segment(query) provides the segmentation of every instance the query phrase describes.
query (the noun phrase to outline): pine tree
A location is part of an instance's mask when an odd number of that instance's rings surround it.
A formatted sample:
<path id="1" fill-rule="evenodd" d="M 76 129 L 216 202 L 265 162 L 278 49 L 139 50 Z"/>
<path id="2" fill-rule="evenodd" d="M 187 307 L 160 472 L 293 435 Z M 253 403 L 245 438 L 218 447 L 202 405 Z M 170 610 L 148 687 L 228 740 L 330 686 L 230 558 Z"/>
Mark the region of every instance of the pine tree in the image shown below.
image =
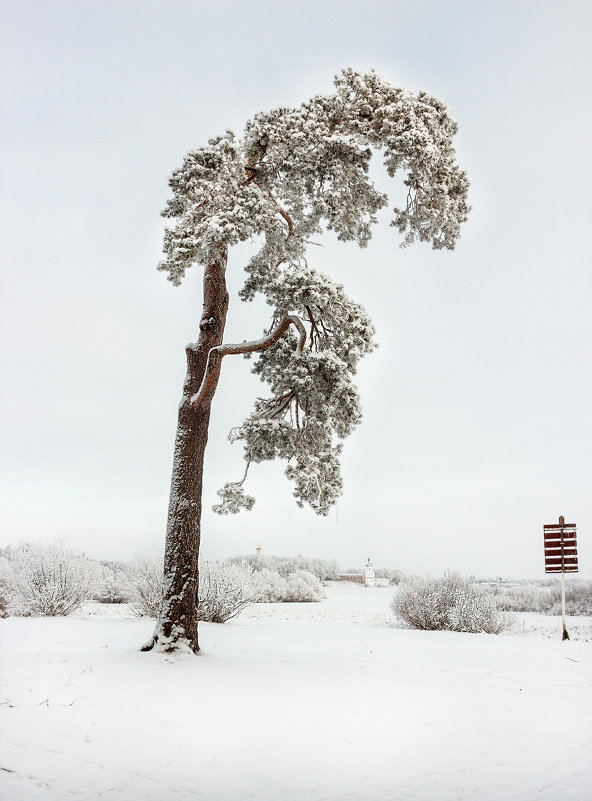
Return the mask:
<path id="1" fill-rule="evenodd" d="M 152 640 L 143 648 L 198 651 L 197 604 L 203 465 L 211 406 L 224 356 L 257 353 L 253 371 L 269 385 L 269 397 L 257 400 L 251 413 L 233 435 L 243 443 L 246 465 L 276 458 L 284 459 L 298 505 L 309 504 L 319 515 L 326 515 L 342 491 L 339 459 L 343 440 L 361 420 L 360 402 L 353 378 L 360 358 L 373 349 L 374 328 L 364 308 L 350 299 L 342 286 L 314 269 L 307 259 L 307 243 L 325 227 L 343 240 L 367 246 L 378 211 L 387 205 L 387 196 L 375 189 L 367 172 L 373 152 L 381 151 L 389 177 L 402 169 L 408 191 L 405 208 L 395 208 L 392 223 L 404 237 L 403 245 L 426 240 L 435 248 L 453 248 L 468 214 L 466 174 L 456 165 L 452 139 L 458 127 L 444 103 L 429 95 L 391 86 L 376 70 L 363 74 L 348 68 L 335 78 L 335 94 L 314 97 L 297 108 L 282 108 L 258 114 L 248 122 L 241 139 L 229 131 L 188 154 L 169 180 L 173 195 L 162 214 L 174 222 L 164 236 L 164 259 L 159 266 L 177 286 L 193 263 L 204 267 L 204 300 L 198 340 L 186 348 L 187 370 L 179 411 L 167 527 L 162 610 Z M 246 281 L 239 295 L 245 302 L 262 292 L 272 310 L 270 323 L 261 338 L 236 344 L 222 344 L 229 299 L 225 282 L 228 251 L 233 245 L 259 237 L 263 245 L 246 266 Z M 224 485 L 215 511 L 223 514 L 251 508 L 255 500 L 243 490 L 244 480 Z"/>

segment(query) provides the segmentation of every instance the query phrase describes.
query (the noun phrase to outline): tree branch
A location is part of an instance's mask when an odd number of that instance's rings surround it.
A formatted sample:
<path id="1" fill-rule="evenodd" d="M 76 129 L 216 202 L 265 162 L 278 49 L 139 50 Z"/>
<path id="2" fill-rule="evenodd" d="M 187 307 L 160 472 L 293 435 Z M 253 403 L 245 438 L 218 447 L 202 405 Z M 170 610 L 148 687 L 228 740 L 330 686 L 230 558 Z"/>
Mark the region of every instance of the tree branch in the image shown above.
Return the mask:
<path id="1" fill-rule="evenodd" d="M 296 327 L 300 335 L 299 341 L 296 352 L 296 356 L 301 356 L 307 334 L 306 330 L 299 317 L 295 315 L 285 315 L 271 332 L 265 336 L 257 340 L 247 341 L 237 344 L 223 344 L 214 348 L 209 352 L 217 351 L 221 357 L 228 355 L 235 355 L 261 351 L 270 347 L 279 340 L 292 324 Z"/>
<path id="2" fill-rule="evenodd" d="M 244 182 L 240 185 L 245 186 L 254 182 L 261 190 L 266 192 L 276 205 L 280 214 L 287 224 L 288 226 L 288 237 L 294 236 L 294 224 L 289 214 L 282 207 L 269 188 L 261 186 L 257 179 L 258 172 L 256 166 L 257 162 L 251 159 L 249 161 L 249 165 L 244 168 L 248 176 Z"/>
<path id="3" fill-rule="evenodd" d="M 294 235 L 294 227 L 293 222 L 289 214 L 282 207 L 270 189 L 266 187 L 262 187 L 260 183 L 255 179 L 255 183 L 261 190 L 266 192 L 276 205 L 281 216 L 286 222 L 288 226 L 288 238 Z"/>
<path id="4" fill-rule="evenodd" d="M 212 399 L 219 379 L 222 358 L 227 355 L 238 355 L 266 350 L 277 342 L 292 324 L 296 327 L 299 333 L 299 340 L 296 350 L 296 356 L 301 357 L 306 338 L 306 330 L 300 319 L 295 315 L 285 315 L 275 328 L 268 334 L 260 339 L 236 344 L 223 344 L 212 348 L 209 353 L 202 383 L 198 391 L 191 399 L 191 404 L 197 406 Z"/>

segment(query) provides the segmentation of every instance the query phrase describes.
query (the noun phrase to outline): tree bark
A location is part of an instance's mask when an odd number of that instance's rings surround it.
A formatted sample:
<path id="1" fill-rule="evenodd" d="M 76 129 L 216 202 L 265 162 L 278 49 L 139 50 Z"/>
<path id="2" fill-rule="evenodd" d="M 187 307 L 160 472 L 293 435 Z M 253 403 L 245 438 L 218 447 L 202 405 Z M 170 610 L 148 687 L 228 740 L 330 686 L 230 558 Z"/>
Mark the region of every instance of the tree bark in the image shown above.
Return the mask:
<path id="1" fill-rule="evenodd" d="M 222 343 L 229 299 L 225 279 L 227 252 L 222 251 L 219 259 L 208 266 L 204 274 L 204 300 L 198 340 L 186 348 L 187 368 L 182 398 L 179 406 L 165 546 L 163 596 L 161 612 L 152 638 L 141 650 L 149 650 L 155 646 L 164 651 L 189 650 L 195 653 L 199 652 L 198 633 L 198 565 L 200 538 L 204 454 L 206 448 L 213 391 L 198 400 L 197 395 L 202 384 L 210 350 Z"/>

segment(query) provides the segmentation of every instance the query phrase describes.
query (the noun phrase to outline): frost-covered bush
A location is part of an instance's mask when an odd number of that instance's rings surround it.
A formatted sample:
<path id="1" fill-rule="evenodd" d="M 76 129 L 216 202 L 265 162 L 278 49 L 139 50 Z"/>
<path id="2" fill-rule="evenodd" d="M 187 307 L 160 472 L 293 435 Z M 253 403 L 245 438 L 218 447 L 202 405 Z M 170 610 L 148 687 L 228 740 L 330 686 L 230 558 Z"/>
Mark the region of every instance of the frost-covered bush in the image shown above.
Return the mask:
<path id="1" fill-rule="evenodd" d="M 542 586 L 535 584 L 506 585 L 502 584 L 489 588 L 488 592 L 492 594 L 499 609 L 518 612 L 532 612 L 549 615 L 561 615 L 561 591 L 558 580 L 551 586 Z M 592 615 L 592 582 L 568 582 L 566 586 L 565 594 L 566 598 L 566 614 L 571 615 Z"/>
<path id="2" fill-rule="evenodd" d="M 384 568 L 375 568 L 374 571 L 375 578 L 380 579 L 387 579 L 390 585 L 397 585 L 405 580 L 405 574 L 400 570 Z M 365 572 L 364 570 L 359 572 Z"/>
<path id="3" fill-rule="evenodd" d="M 571 615 L 592 615 L 592 582 L 584 582 L 576 584 L 570 584 L 566 586 L 565 592 L 566 614 Z M 559 587 L 551 589 L 550 596 L 550 608 L 548 613 L 552 615 L 559 615 L 562 613 L 561 606 L 561 591 Z"/>
<path id="4" fill-rule="evenodd" d="M 200 565 L 198 599 L 198 616 L 200 620 L 219 623 L 224 622 L 236 615 L 249 604 L 256 601 L 263 592 L 262 583 L 250 567 L 220 562 L 205 562 Z M 162 596 L 163 568 L 162 560 L 156 559 L 138 558 L 126 567 L 129 586 L 129 596 L 137 615 L 157 617 L 160 611 Z"/>
<path id="5" fill-rule="evenodd" d="M 258 600 L 264 594 L 264 585 L 259 574 L 247 565 L 239 565 L 227 562 L 204 562 L 200 567 L 199 578 L 198 620 L 217 623 L 223 623 L 239 614 L 245 607 Z"/>
<path id="6" fill-rule="evenodd" d="M 316 576 L 307 571 L 296 571 L 286 579 L 277 572 L 264 568 L 256 570 L 247 562 L 239 563 L 228 561 L 201 562 L 199 571 L 198 614 L 199 621 L 222 623 L 236 616 L 249 604 L 260 602 L 291 602 L 318 601 L 325 597 L 322 585 Z M 142 616 L 157 617 L 160 611 L 162 591 L 163 570 L 162 561 L 156 559 L 138 558 L 125 567 L 127 582 L 126 596 L 132 603 L 135 613 Z"/>
<path id="7" fill-rule="evenodd" d="M 449 630 L 463 632 L 483 632 L 497 634 L 509 626 L 511 622 L 509 616 L 498 609 L 492 596 L 484 591 L 471 585 L 468 580 L 456 572 L 449 572 L 439 579 L 424 578 L 414 580 L 401 586 L 391 602 L 391 608 L 395 615 L 412 628 L 427 630 Z"/>
<path id="8" fill-rule="evenodd" d="M 285 576 L 276 571 L 262 566 L 259 570 L 254 571 L 254 576 L 258 578 L 261 593 L 256 601 L 263 603 L 313 602 L 322 600 L 325 596 L 323 587 L 317 576 L 307 570 L 298 570 Z"/>
<path id="9" fill-rule="evenodd" d="M 339 577 L 339 567 L 336 560 L 326 560 L 318 558 L 312 558 L 299 555 L 294 557 L 276 558 L 278 565 L 277 569 L 280 574 L 286 578 L 300 571 L 305 571 L 314 575 L 320 581 L 333 580 Z"/>
<path id="10" fill-rule="evenodd" d="M 266 568 L 261 568 L 257 573 L 260 579 L 262 587 L 262 595 L 258 598 L 258 602 L 263 603 L 276 603 L 285 602 L 290 594 L 289 589 L 288 581 L 277 572 Z"/>
<path id="11" fill-rule="evenodd" d="M 292 602 L 316 602 L 322 600 L 326 595 L 321 583 L 317 577 L 309 571 L 303 570 L 299 570 L 287 578 L 288 588 L 288 595 L 285 601 Z"/>
<path id="12" fill-rule="evenodd" d="M 125 603 L 130 600 L 130 595 L 129 580 L 126 571 L 126 566 L 118 563 L 100 563 L 100 570 L 99 577 L 93 599 L 101 603 L 110 604 L 116 604 Z"/>
<path id="13" fill-rule="evenodd" d="M 253 555 L 233 557 L 227 561 L 238 564 L 248 564 L 255 570 L 262 570 L 266 569 L 277 573 L 285 579 L 299 570 L 305 570 L 313 574 L 321 581 L 329 580 L 338 578 L 339 572 L 339 567 L 336 560 L 327 560 L 302 556 L 279 557 L 273 556 L 266 557 Z"/>
<path id="14" fill-rule="evenodd" d="M 158 617 L 162 598 L 163 574 L 163 560 L 156 558 L 137 557 L 132 562 L 127 564 L 125 569 L 128 585 L 127 595 L 131 603 L 135 613 L 139 616 Z"/>
<path id="15" fill-rule="evenodd" d="M 498 608 L 505 611 L 518 612 L 534 612 L 547 614 L 551 606 L 551 594 L 549 588 L 542 588 L 534 584 L 529 584 L 510 586 L 501 584 L 487 589 L 487 592 L 492 595 Z"/>
<path id="16" fill-rule="evenodd" d="M 10 557 L 10 570 L 6 575 L 6 590 L 8 598 L 8 610 L 10 614 L 21 615 L 59 616 L 71 614 L 86 600 L 92 596 L 98 576 L 98 564 L 82 554 L 73 552 L 60 545 L 44 545 L 25 544 L 12 551 Z"/>
<path id="17" fill-rule="evenodd" d="M 5 618 L 9 616 L 10 583 L 11 584 L 13 571 L 8 558 L 4 555 L 0 555 L 0 618 Z"/>

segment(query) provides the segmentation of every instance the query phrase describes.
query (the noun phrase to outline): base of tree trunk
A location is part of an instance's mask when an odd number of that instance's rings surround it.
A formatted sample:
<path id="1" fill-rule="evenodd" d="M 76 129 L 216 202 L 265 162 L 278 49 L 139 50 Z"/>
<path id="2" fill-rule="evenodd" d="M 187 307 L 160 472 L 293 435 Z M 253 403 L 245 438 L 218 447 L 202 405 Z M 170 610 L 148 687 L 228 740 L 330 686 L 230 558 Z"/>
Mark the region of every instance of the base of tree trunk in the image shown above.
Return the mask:
<path id="1" fill-rule="evenodd" d="M 148 652 L 152 650 L 163 653 L 182 653 L 195 654 L 199 653 L 200 649 L 197 642 L 193 644 L 186 638 L 182 637 L 174 639 L 172 638 L 166 638 L 158 634 L 154 634 L 151 638 L 140 647 L 140 652 Z"/>

